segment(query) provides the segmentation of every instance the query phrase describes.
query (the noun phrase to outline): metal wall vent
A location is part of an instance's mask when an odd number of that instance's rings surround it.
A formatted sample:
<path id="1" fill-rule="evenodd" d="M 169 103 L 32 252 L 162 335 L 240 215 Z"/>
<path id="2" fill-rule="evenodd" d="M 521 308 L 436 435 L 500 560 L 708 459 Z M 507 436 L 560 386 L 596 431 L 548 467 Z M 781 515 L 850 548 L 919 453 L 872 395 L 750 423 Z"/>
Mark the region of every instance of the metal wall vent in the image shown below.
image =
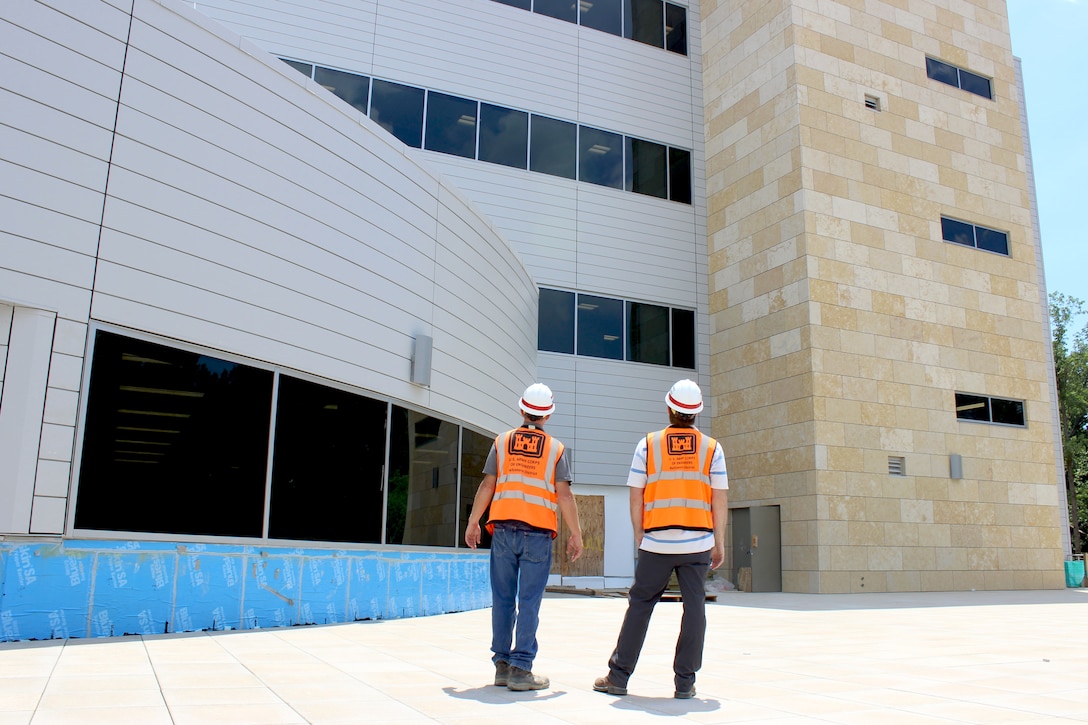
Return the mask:
<path id="1" fill-rule="evenodd" d="M 906 476 L 906 471 L 905 458 L 901 456 L 889 456 L 888 461 L 888 469 L 889 475 L 898 476 Z"/>

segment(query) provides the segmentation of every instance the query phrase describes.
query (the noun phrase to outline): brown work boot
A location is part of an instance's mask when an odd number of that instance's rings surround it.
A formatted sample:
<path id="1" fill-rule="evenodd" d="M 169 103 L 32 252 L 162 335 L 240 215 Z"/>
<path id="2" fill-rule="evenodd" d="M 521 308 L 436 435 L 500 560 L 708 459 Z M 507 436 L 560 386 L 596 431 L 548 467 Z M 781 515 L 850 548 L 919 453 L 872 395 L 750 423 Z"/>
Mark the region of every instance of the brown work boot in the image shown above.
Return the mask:
<path id="1" fill-rule="evenodd" d="M 507 688 L 513 691 L 521 691 L 540 690 L 548 688 L 550 684 L 550 680 L 546 677 L 535 675 L 530 671 L 511 665 L 509 670 L 509 674 L 507 680 Z"/>
<path id="2" fill-rule="evenodd" d="M 504 661 L 499 661 L 495 663 L 495 672 L 494 685 L 496 686 L 507 687 L 510 668 L 509 662 Z"/>
<path id="3" fill-rule="evenodd" d="M 623 696 L 628 694 L 627 688 L 612 684 L 608 676 L 596 678 L 593 687 L 594 691 L 601 692 L 613 695 Z"/>

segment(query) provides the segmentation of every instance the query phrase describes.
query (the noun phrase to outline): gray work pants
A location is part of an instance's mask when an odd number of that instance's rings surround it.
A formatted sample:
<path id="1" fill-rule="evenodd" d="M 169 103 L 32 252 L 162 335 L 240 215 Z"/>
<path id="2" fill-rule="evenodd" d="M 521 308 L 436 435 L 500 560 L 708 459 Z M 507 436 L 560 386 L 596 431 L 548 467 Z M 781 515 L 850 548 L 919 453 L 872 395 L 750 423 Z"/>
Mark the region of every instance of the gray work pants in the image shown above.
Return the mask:
<path id="1" fill-rule="evenodd" d="M 710 561 L 710 551 L 691 554 L 660 554 L 639 550 L 634 582 L 629 591 L 628 606 L 615 649 L 609 661 L 609 680 L 615 685 L 626 687 L 637 663 L 645 638 L 650 618 L 656 605 L 667 587 L 672 573 L 676 572 L 682 598 L 683 612 L 680 632 L 674 656 L 674 683 L 677 690 L 684 691 L 691 689 L 695 679 L 695 674 L 701 667 L 706 626 L 705 605 L 705 583 Z"/>

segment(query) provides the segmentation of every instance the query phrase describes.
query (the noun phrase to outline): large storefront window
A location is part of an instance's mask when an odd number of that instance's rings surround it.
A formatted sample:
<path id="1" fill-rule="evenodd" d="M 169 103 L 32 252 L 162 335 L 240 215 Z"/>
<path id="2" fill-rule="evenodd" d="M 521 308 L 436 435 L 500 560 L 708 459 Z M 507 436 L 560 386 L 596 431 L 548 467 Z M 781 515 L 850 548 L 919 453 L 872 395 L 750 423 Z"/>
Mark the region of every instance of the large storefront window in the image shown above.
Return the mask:
<path id="1" fill-rule="evenodd" d="M 437 417 L 327 385 L 268 370 L 98 330 L 93 351 L 75 514 L 76 529 L 163 534 L 458 547 L 492 439 Z"/>
<path id="2" fill-rule="evenodd" d="M 394 406 L 390 436 L 389 489 L 386 525 L 386 543 L 396 544 L 456 546 L 457 515 L 458 426 L 448 421 Z"/>
<path id="3" fill-rule="evenodd" d="M 382 469 L 384 464 L 386 403 L 326 386 L 282 375 L 279 379 L 269 525 L 269 538 L 364 543 L 379 543 L 381 539 L 382 491 Z"/>
<path id="4" fill-rule="evenodd" d="M 258 537 L 262 534 L 273 373 L 269 371 L 101 331 L 96 334 L 87 410 L 75 527 L 88 529 L 200 535 Z"/>

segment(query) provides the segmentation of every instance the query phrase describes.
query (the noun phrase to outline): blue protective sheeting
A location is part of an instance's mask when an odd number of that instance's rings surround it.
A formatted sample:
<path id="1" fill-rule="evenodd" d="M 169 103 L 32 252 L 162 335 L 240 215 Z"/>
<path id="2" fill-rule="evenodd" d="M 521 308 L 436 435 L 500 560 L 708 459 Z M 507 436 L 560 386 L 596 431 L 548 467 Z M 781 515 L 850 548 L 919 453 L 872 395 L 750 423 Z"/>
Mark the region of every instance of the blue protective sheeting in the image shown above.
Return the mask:
<path id="1" fill-rule="evenodd" d="M 394 550 L 340 550 L 152 542 L 75 540 L 49 543 L 0 542 L 0 641 L 97 637 L 206 630 L 244 629 L 412 617 L 483 608 L 491 605 L 487 551 L 414 552 Z"/>

